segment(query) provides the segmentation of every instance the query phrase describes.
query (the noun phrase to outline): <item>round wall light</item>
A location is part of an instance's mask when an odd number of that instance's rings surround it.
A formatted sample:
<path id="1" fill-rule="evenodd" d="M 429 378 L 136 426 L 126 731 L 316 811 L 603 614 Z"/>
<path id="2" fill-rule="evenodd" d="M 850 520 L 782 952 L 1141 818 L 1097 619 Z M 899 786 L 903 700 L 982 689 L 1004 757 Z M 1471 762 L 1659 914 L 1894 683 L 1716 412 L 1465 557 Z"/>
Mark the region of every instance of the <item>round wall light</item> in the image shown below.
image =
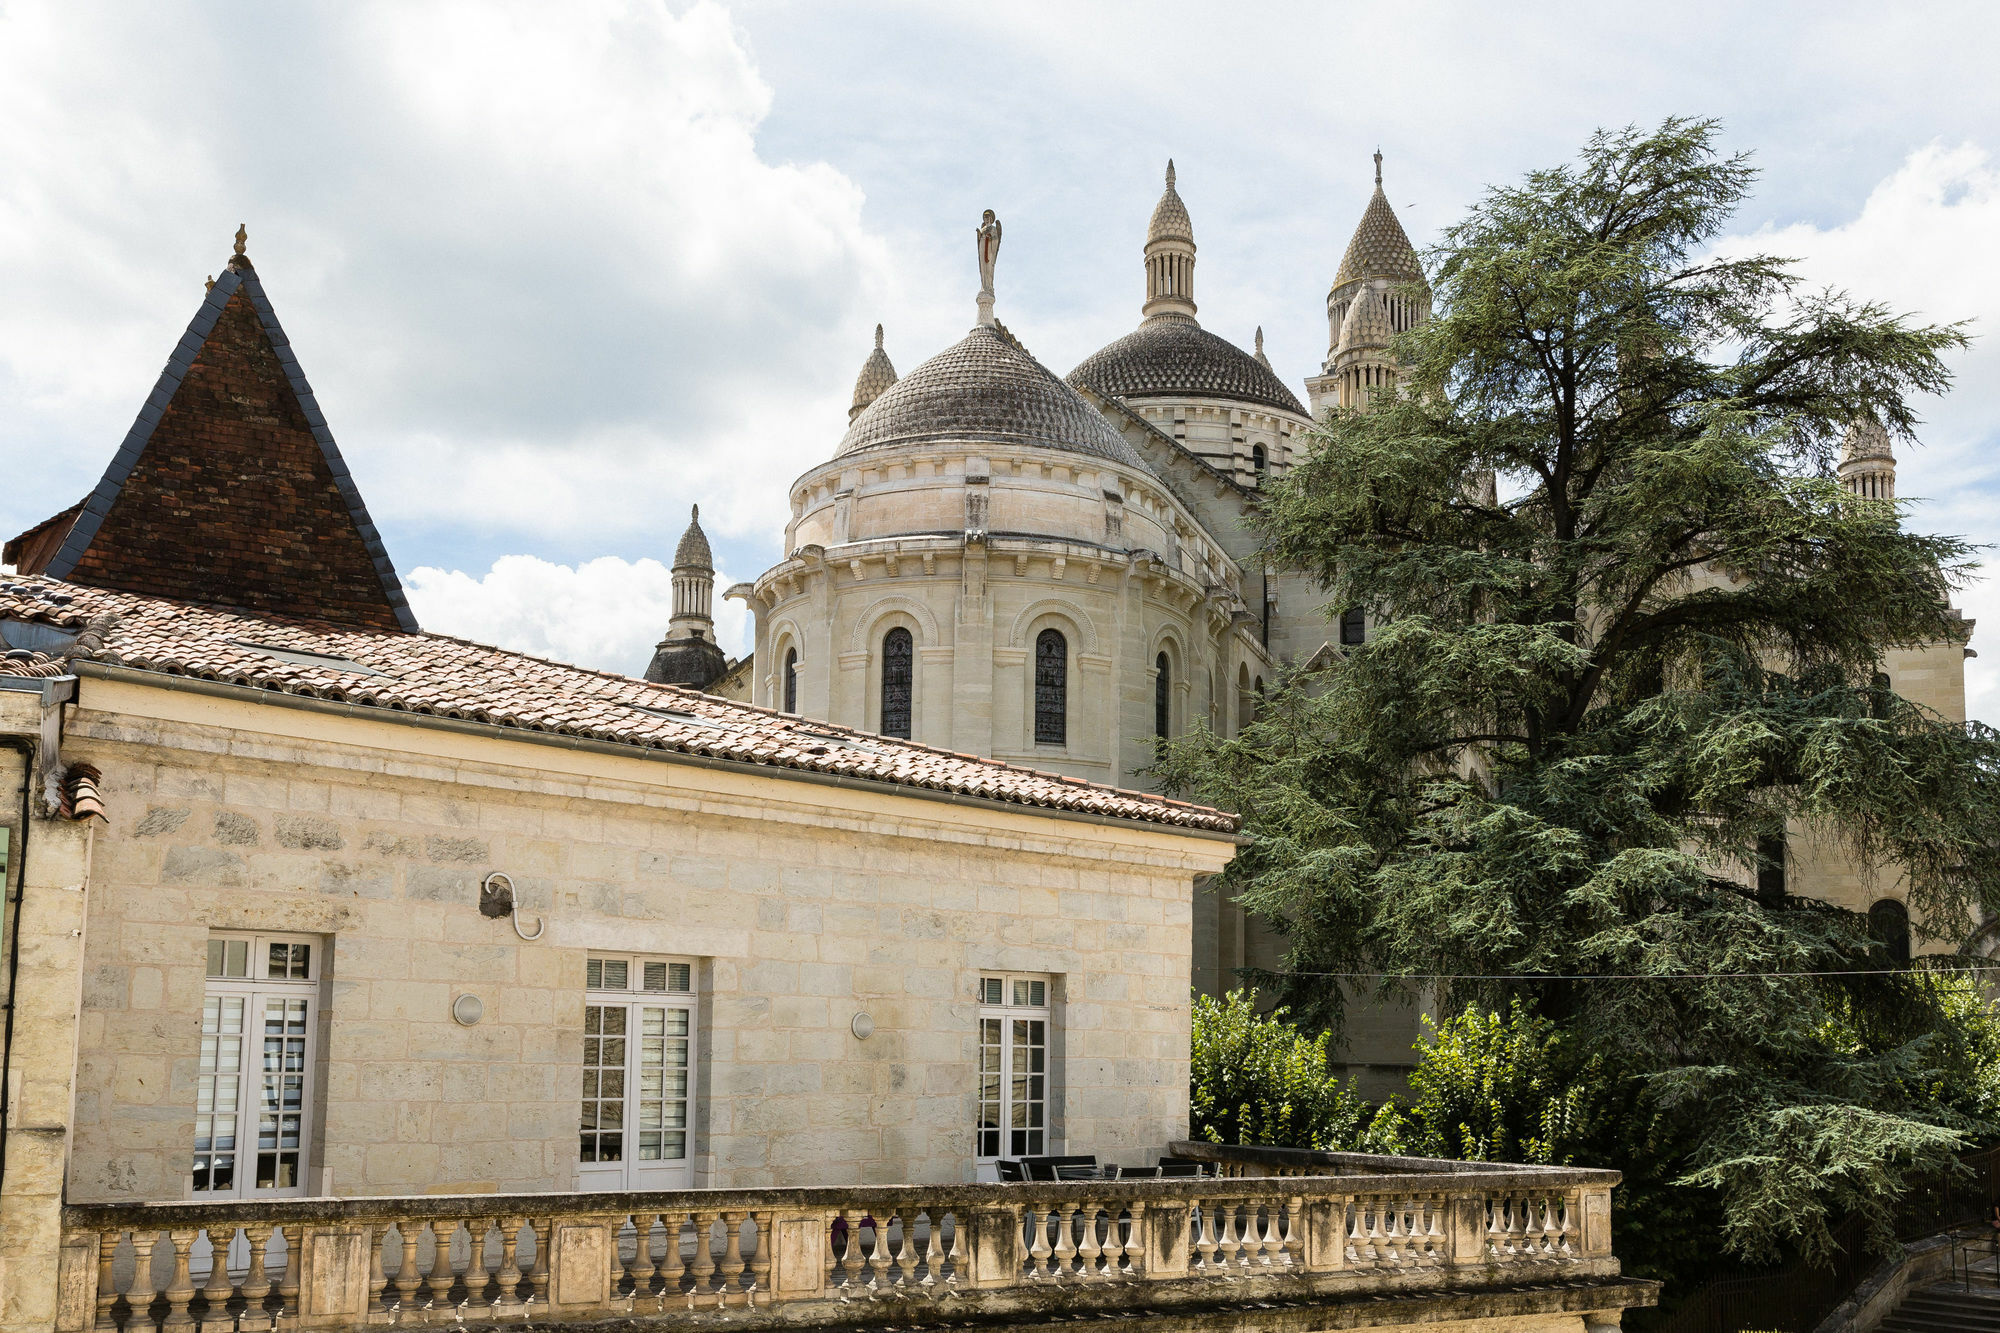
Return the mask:
<path id="1" fill-rule="evenodd" d="M 872 1016 L 865 1012 L 861 1012 L 854 1015 L 850 1025 L 851 1031 L 857 1039 L 866 1040 L 875 1031 L 875 1024 Z"/>
<path id="2" fill-rule="evenodd" d="M 483 1003 L 478 996 L 469 993 L 460 995 L 452 1002 L 451 1011 L 453 1019 L 461 1025 L 470 1027 L 479 1023 L 483 1016 Z"/>

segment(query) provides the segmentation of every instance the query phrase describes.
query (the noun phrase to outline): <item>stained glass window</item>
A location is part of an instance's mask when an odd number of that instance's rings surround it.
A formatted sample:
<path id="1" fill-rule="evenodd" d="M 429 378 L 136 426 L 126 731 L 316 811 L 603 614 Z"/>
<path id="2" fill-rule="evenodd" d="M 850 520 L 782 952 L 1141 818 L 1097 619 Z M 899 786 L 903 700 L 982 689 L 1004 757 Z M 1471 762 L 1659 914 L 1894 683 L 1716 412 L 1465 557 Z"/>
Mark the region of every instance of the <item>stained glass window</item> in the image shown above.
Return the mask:
<path id="1" fill-rule="evenodd" d="M 883 734 L 908 739 L 912 734 L 912 702 L 913 638 L 908 628 L 896 627 L 884 636 L 881 675 L 881 730 Z"/>
<path id="2" fill-rule="evenodd" d="M 1063 634 L 1052 628 L 1041 631 L 1036 640 L 1035 661 L 1035 743 L 1048 745 L 1066 744 L 1067 647 Z"/>

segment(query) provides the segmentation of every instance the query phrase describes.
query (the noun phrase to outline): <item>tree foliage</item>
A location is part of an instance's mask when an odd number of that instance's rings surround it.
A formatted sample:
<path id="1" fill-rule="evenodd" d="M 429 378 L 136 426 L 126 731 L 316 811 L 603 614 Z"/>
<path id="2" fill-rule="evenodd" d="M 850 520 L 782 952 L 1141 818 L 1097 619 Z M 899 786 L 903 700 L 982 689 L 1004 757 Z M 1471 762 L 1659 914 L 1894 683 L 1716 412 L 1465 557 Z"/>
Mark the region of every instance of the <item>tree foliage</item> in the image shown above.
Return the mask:
<path id="1" fill-rule="evenodd" d="M 1368 606 L 1381 629 L 1331 667 L 1286 681 L 1236 738 L 1197 734 L 1162 760 L 1169 785 L 1242 810 L 1252 837 L 1224 884 L 1290 940 L 1283 973 L 1258 979 L 1310 1020 L 1338 1024 L 1349 974 L 1438 975 L 1440 1011 L 1506 1012 L 1523 997 L 1581 1060 L 1600 1059 L 1662 1148 L 1656 1168 L 1721 1201 L 1729 1250 L 1746 1257 L 1825 1252 L 1829 1217 L 1892 1194 L 1991 1125 L 1991 1107 L 1936 1095 L 1955 1016 L 1939 989 L 1915 975 L 1829 976 L 1890 966 L 1864 917 L 1812 898 L 1759 889 L 1755 867 L 1776 836 L 1823 840 L 1883 887 L 1898 886 L 1932 942 L 1948 948 L 2000 902 L 2000 745 L 1985 727 L 1958 725 L 1892 693 L 1879 673 L 1885 651 L 1963 639 L 1947 594 L 1969 555 L 1964 542 L 1903 531 L 1895 503 L 1853 497 L 1833 477 L 1842 434 L 1869 415 L 1906 442 L 1917 424 L 1910 401 L 1949 386 L 1941 355 L 1965 342 L 1960 328 L 1919 325 L 1843 293 L 1805 291 L 1783 259 L 1705 253 L 1754 181 L 1748 161 L 1717 152 L 1715 123 L 1672 119 L 1653 131 L 1599 132 L 1574 162 L 1489 191 L 1429 256 L 1438 314 L 1398 339 L 1402 390 L 1325 421 L 1292 471 L 1269 487 L 1262 522 L 1271 558 L 1316 578 L 1333 607 Z"/>

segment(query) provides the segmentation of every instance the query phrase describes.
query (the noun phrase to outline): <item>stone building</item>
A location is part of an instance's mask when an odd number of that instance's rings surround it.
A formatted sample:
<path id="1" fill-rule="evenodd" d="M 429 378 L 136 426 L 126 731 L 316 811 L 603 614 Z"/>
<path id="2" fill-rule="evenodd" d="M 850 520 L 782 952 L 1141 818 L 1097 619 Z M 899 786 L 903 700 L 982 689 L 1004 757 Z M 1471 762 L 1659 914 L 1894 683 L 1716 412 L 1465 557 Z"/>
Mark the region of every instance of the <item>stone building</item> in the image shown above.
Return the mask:
<path id="1" fill-rule="evenodd" d="M 1209 1327 L 1248 1300 L 1285 1300 L 1290 1324 L 1579 1333 L 1653 1297 L 1611 1257 L 1611 1173 L 1225 1150 L 1186 1142 L 1192 886 L 1233 854 L 1236 820 L 1214 810 L 924 745 L 941 713 L 913 689 L 909 726 L 863 729 L 659 683 L 576 668 L 422 632 L 239 236 L 239 244 L 92 495 L 9 545 L 0 590 L 0 860 L 6 883 L 6 1118 L 0 1156 L 0 1330 L 223 1326 L 332 1329 L 465 1319 L 562 1327 L 605 1318 L 740 1327 L 852 1326 L 857 1298 L 877 1321 L 919 1323 L 944 1299 L 976 1321 L 1145 1314 L 1163 1327 Z M 1037 423 L 1029 438 L 918 439 L 889 410 L 858 415 L 854 487 L 802 486 L 801 528 L 841 554 L 840 587 L 824 555 L 788 575 L 808 597 L 949 563 L 961 588 L 1034 580 L 1102 591 L 1109 632 L 1093 639 L 1044 599 L 1008 601 L 1015 641 L 1057 624 L 1077 636 L 1071 686 L 1190 622 L 1231 643 L 1221 556 L 1197 542 L 1136 570 L 1084 536 L 1120 508 L 1137 539 L 1157 544 L 1188 515 L 1127 444 L 996 326 L 981 326 L 948 364 L 1018 388 L 989 421 Z M 1230 1178 L 979 1184 L 995 1162 L 1069 1154 L 1145 1166 L 1167 1153 L 1225 1168 Z M 934 507 L 980 535 L 957 554 L 890 536 L 862 555 L 879 516 L 869 486 L 929 480 Z M 690 587 L 667 642 L 697 644 L 707 593 Z M 937 613 L 915 598 L 867 625 L 931 631 Z M 712 563 L 695 525 L 675 562 L 693 585 Z M 950 383 L 937 368 L 902 381 L 906 403 Z M 1078 719 L 1078 746 L 1114 747 Z"/>
<path id="2" fill-rule="evenodd" d="M 1142 243 L 1141 323 L 1057 379 L 991 314 L 991 292 L 982 293 L 982 323 L 899 381 L 878 337 L 856 381 L 848 430 L 829 458 L 793 483 L 783 559 L 754 581 L 728 590 L 754 612 L 754 651 L 705 686 L 765 707 L 1127 787 L 1145 788 L 1154 743 L 1200 721 L 1227 735 L 1246 722 L 1267 685 L 1288 667 L 1325 664 L 1368 636 L 1369 612 L 1351 607 L 1331 616 L 1321 588 L 1265 559 L 1251 522 L 1266 482 L 1289 469 L 1317 413 L 1365 409 L 1400 378 L 1391 342 L 1430 316 L 1431 296 L 1420 261 L 1385 192 L 1379 151 L 1372 189 L 1325 296 L 1329 343 L 1319 372 L 1304 382 L 1311 413 L 1265 359 L 1261 329 L 1248 353 L 1199 324 L 1195 229 L 1170 161 Z M 1281 968 L 1284 941 L 1233 903 L 1196 893 L 1193 984 L 1204 993 L 1229 989 L 1243 968 Z M 1371 1096 L 1396 1090 L 1413 1059 L 1418 1003 L 1355 1006 L 1341 1057 Z M 1777 853 L 1796 889 L 1874 913 L 1893 928 L 1903 893 L 1893 882 L 1872 883 L 1801 829 Z M 1964 640 L 1890 653 L 1884 665 L 1900 694 L 1962 720 Z M 1893 498 L 1895 464 L 1886 434 L 1875 426 L 1852 437 L 1839 473 L 1863 497 Z"/>

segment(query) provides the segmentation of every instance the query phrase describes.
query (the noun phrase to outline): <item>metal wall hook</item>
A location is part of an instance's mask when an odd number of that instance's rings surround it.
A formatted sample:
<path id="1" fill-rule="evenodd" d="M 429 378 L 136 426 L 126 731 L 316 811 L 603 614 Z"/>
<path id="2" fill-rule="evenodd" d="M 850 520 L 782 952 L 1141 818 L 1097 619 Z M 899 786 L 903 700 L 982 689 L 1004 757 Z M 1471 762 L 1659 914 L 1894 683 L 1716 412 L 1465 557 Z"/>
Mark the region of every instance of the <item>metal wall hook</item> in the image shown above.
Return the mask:
<path id="1" fill-rule="evenodd" d="M 534 933 L 530 934 L 522 929 L 519 907 L 510 876 L 504 872 L 495 871 L 487 874 L 481 882 L 481 913 L 490 916 L 506 915 L 510 917 L 516 934 L 526 942 L 540 939 L 546 928 L 543 918 L 537 917 Z"/>
<path id="2" fill-rule="evenodd" d="M 517 935 L 523 940 L 532 942 L 541 938 L 546 928 L 545 921 L 540 917 L 535 918 L 536 922 L 534 933 L 530 934 L 522 929 L 518 904 L 512 911 L 512 924 Z"/>

